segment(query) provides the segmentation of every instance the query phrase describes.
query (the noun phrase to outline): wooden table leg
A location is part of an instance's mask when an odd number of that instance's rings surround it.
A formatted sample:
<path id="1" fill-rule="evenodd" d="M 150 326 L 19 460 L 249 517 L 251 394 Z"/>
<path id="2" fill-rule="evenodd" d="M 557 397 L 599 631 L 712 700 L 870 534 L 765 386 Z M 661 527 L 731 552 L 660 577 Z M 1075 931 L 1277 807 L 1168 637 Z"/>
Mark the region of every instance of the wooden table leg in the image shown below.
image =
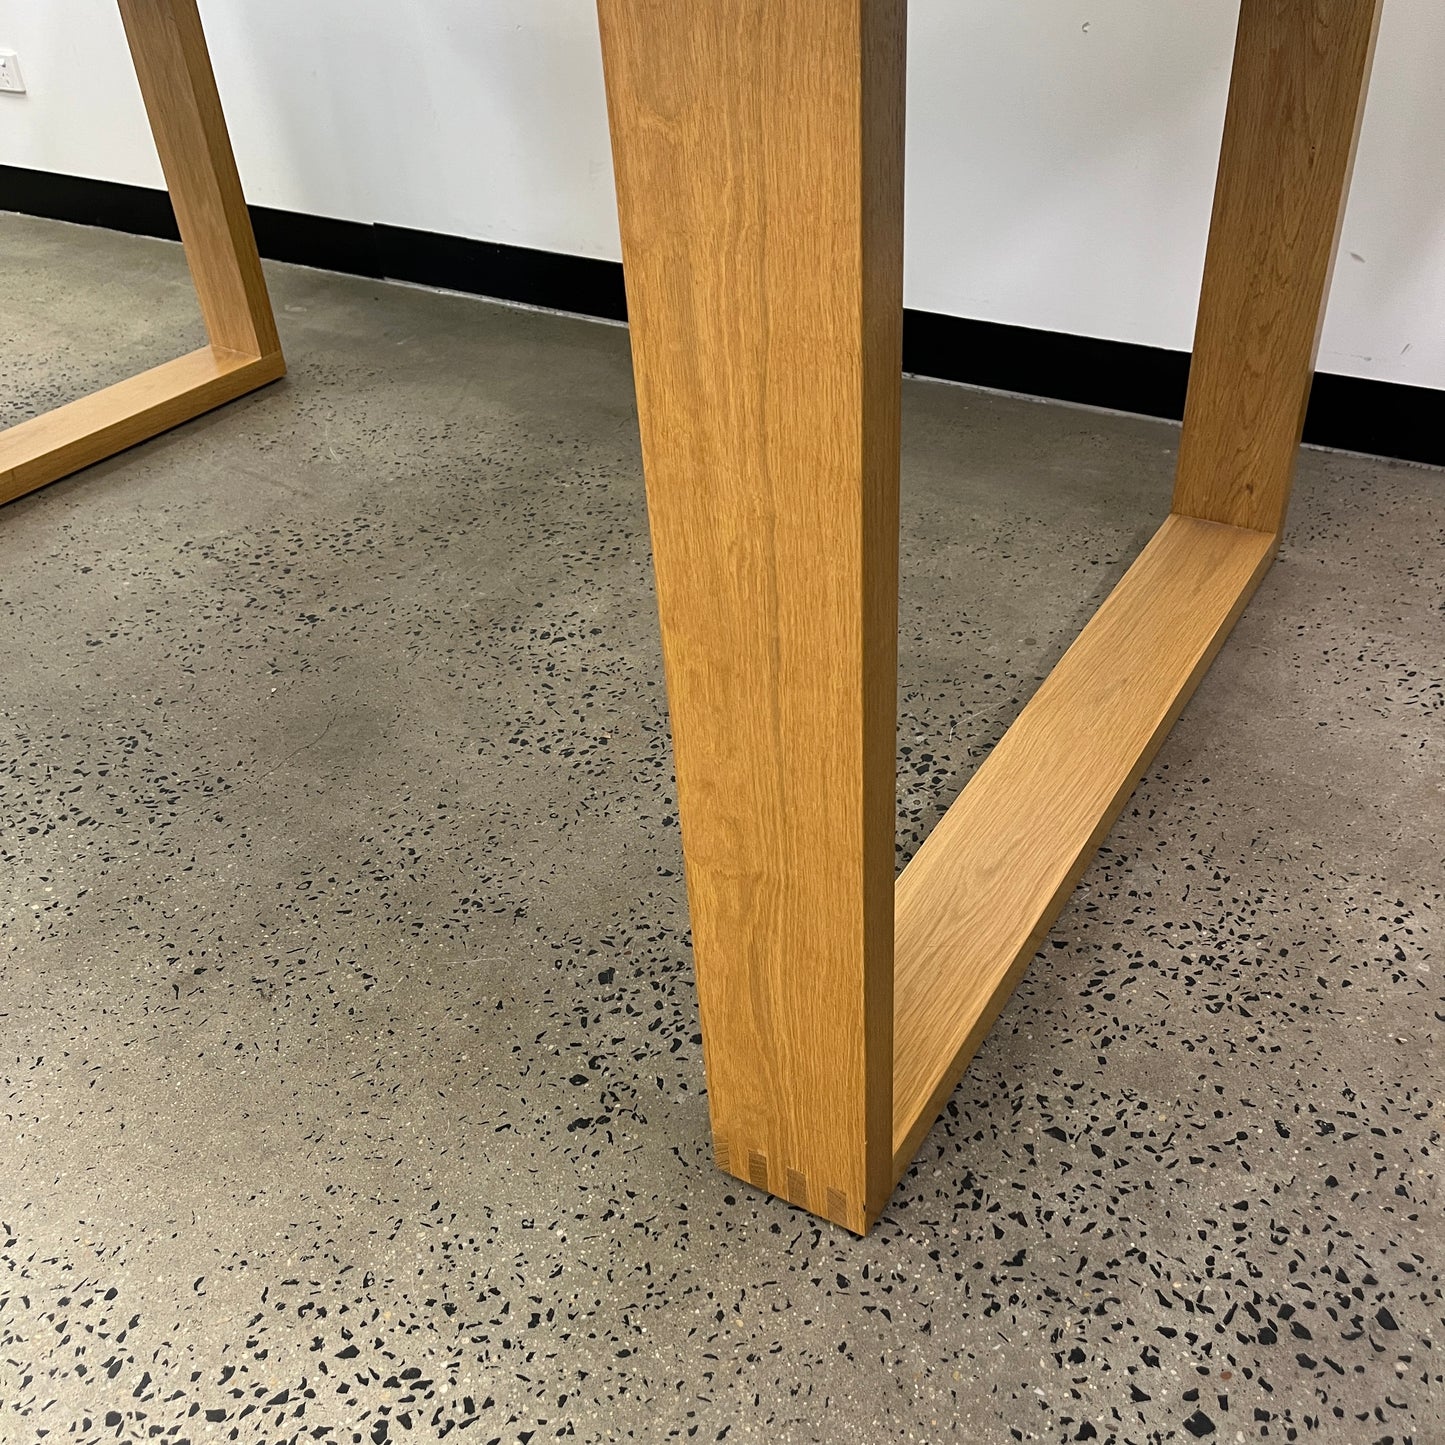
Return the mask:
<path id="1" fill-rule="evenodd" d="M 280 346 L 195 0 L 118 0 L 134 64 L 211 344 L 243 355 L 262 356 L 280 353 Z"/>
<path id="2" fill-rule="evenodd" d="M 859 1231 L 874 1219 L 1096 850 L 1271 562 L 1285 508 L 1369 65 L 1380 0 L 1243 0 L 1174 511 L 903 872 L 890 909 L 893 810 L 902 6 L 892 0 L 806 0 L 778 7 L 741 1 L 600 0 L 636 372 L 715 1140 L 721 1166 Z"/>
<path id="3" fill-rule="evenodd" d="M 1379 0 L 1243 0 L 1172 514 L 921 847 L 898 882 L 895 1059 L 895 1167 L 902 1174 L 1093 855 L 1273 560 L 1300 437 L 1330 267 L 1343 208 L 1379 10 Z"/>
<path id="4" fill-rule="evenodd" d="M 1192 516 L 1277 534 L 1283 527 L 1358 135 L 1382 0 L 1242 0 L 1191 371 L 1173 510 Z"/>
<path id="5" fill-rule="evenodd" d="M 749 0 L 599 0 L 644 457 L 713 1132 L 720 1167 L 859 1232 L 875 1218 L 891 1188 L 894 775 L 900 375 L 904 0 L 803 0 L 779 6 Z"/>
<path id="6" fill-rule="evenodd" d="M 202 311 L 209 343 L 204 347 L 0 432 L 0 503 L 9 501 L 282 376 L 285 366 L 194 0 L 120 0 L 120 10 Z"/>

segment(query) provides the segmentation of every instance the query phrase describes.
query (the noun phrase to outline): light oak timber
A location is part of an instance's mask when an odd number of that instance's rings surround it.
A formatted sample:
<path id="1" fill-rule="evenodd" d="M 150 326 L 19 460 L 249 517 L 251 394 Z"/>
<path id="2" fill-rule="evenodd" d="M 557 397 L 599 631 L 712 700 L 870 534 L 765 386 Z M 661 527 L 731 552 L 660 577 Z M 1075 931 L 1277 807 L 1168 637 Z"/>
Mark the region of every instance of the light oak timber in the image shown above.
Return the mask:
<path id="1" fill-rule="evenodd" d="M 895 1174 L 902 1175 L 1003 1005 L 1272 560 L 1275 540 L 1256 531 L 1171 515 L 1038 690 L 904 870 L 897 883 L 893 1150 Z"/>
<path id="2" fill-rule="evenodd" d="M 255 356 L 271 355 L 281 349 L 195 0 L 118 0 L 137 77 L 210 342 L 225 349 Z"/>
<path id="3" fill-rule="evenodd" d="M 256 358 L 207 346 L 0 432 L 0 504 L 140 442 L 279 377 L 285 370 L 279 352 Z"/>
<path id="4" fill-rule="evenodd" d="M 858 1232 L 868 1227 L 891 1191 L 894 763 L 896 689 L 904 18 L 903 0 L 706 0 L 600 0 L 599 9 L 644 460 L 713 1135 L 720 1167 Z"/>
<path id="5" fill-rule="evenodd" d="M 7 502 L 170 428 L 284 375 L 285 365 L 217 93 L 195 0 L 119 0 L 120 12 L 190 268 L 209 342 L 205 347 L 0 432 L 0 503 Z"/>
<path id="6" fill-rule="evenodd" d="M 1381 10 L 1380 0 L 1242 0 L 1186 404 L 1173 511 L 1273 533 L 1282 528 L 1302 432 Z"/>
<path id="7" fill-rule="evenodd" d="M 896 577 L 897 362 L 903 6 L 891 3 L 599 0 L 639 404 L 714 1134 L 720 1166 L 858 1231 L 876 1216 L 1087 864 L 1271 562 L 1283 520 L 1377 22 L 1378 0 L 1243 0 L 1173 512 L 896 882 L 896 977 L 891 887 Z"/>
<path id="8" fill-rule="evenodd" d="M 1242 0 L 1173 505 L 1171 517 L 984 763 L 898 881 L 894 1168 L 901 1175 L 1160 743 L 1272 560 L 1286 512 L 1379 20 L 1380 0 Z"/>

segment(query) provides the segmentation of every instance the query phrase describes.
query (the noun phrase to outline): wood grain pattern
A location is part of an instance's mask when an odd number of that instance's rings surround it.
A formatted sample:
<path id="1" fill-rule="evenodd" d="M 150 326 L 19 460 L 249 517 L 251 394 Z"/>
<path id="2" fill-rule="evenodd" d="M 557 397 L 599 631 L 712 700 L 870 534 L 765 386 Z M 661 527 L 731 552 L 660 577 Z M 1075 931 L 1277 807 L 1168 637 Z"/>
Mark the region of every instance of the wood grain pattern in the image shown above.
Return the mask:
<path id="1" fill-rule="evenodd" d="M 860 1232 L 878 1214 L 891 1187 L 893 862 L 902 210 L 903 0 L 709 0 L 598 0 L 710 1105 L 719 1161 L 735 1173 Z"/>
<path id="2" fill-rule="evenodd" d="M 1171 515 L 972 778 L 898 880 L 893 1149 L 896 1175 L 902 1173 L 1119 812 L 1273 559 L 1274 539 L 1260 532 Z"/>
<path id="3" fill-rule="evenodd" d="M 640 413 L 716 1154 L 720 1167 L 859 1231 L 870 1224 L 1268 566 L 1282 525 L 1377 19 L 1378 0 L 1244 0 L 1173 513 L 898 879 L 892 890 L 902 43 L 902 0 L 711 1 L 599 0 Z"/>
<path id="4" fill-rule="evenodd" d="M 1274 533 L 1282 528 L 1311 385 L 1326 293 L 1338 240 L 1380 11 L 1380 0 L 1242 0 L 1173 505 L 1176 512 Z"/>
<path id="5" fill-rule="evenodd" d="M 282 376 L 285 364 L 194 0 L 118 0 L 138 78 L 172 200 L 210 345 L 0 433 L 0 505 Z"/>
<path id="6" fill-rule="evenodd" d="M 255 358 L 207 346 L 0 432 L 0 504 L 136 444 L 279 377 L 284 369 L 278 353 Z"/>
<path id="7" fill-rule="evenodd" d="M 119 9 L 210 342 L 225 349 L 255 356 L 271 355 L 281 349 L 195 0 L 119 0 Z"/>

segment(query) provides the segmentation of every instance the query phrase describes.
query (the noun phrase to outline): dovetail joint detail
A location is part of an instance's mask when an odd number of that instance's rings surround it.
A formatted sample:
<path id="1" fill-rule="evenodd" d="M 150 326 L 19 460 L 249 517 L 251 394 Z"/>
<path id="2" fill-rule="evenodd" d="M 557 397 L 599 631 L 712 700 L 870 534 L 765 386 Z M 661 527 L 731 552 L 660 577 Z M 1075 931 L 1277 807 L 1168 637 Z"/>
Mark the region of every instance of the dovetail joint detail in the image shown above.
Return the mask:
<path id="1" fill-rule="evenodd" d="M 791 1202 L 807 1209 L 809 1196 L 807 1178 L 801 1171 L 789 1167 L 786 1172 L 786 1190 L 785 1197 Z"/>

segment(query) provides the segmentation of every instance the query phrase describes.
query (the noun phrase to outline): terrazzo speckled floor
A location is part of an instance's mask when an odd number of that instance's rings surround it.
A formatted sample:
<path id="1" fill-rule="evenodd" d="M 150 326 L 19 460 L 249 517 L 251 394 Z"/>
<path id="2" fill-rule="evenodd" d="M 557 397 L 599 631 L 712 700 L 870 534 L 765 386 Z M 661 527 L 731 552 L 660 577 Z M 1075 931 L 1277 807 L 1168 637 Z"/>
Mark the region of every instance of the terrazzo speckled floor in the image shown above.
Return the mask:
<path id="1" fill-rule="evenodd" d="M 289 381 L 0 511 L 0 1441 L 137 1441 L 551 1441 L 1288 1441 L 1436 1445 L 1445 1440 L 1440 909 L 1445 877 L 1445 474 L 1383 462 L 1306 453 L 1284 552 L 870 1237 L 861 1242 L 712 1171 L 627 352 L 624 330 L 285 267 L 268 268 L 293 375 Z M 1164 514 L 1177 432 L 1167 426 L 913 382 L 906 386 L 899 854 L 907 855 Z M 180 251 L 161 243 L 0 216 L 0 424 L 199 342 Z"/>

